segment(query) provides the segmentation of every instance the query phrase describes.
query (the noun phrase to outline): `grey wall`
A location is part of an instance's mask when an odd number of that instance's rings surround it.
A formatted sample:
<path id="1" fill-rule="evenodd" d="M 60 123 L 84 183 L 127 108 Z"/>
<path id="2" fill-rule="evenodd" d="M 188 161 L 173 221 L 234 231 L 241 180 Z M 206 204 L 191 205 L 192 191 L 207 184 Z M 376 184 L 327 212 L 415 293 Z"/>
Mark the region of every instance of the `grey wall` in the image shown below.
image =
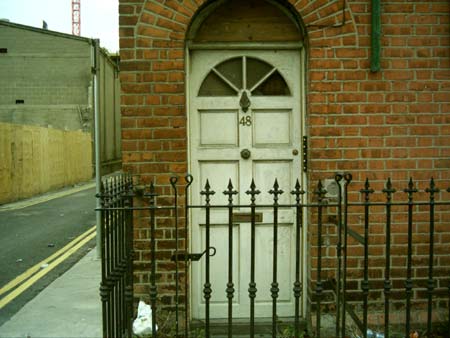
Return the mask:
<path id="1" fill-rule="evenodd" d="M 120 81 L 117 66 L 102 54 L 99 61 L 99 102 L 101 134 L 100 136 L 101 144 L 102 167 L 105 172 L 111 172 L 121 168 L 121 139 L 120 116 Z"/>
<path id="2" fill-rule="evenodd" d="M 84 130 L 93 132 L 93 103 L 92 47 L 91 40 L 25 26 L 0 22 L 0 49 L 7 49 L 7 53 L 0 53 L 0 122 L 48 127 L 66 130 Z M 104 174 L 121 168 L 120 113 L 120 85 L 117 67 L 102 50 L 99 60 L 99 89 L 101 144 L 101 155 Z M 21 99 L 24 103 L 15 103 Z"/>
<path id="3" fill-rule="evenodd" d="M 0 25 L 0 48 L 6 48 L 8 53 L 0 53 L 0 121 L 3 122 L 49 126 L 60 129 L 72 130 L 83 129 L 83 124 L 80 118 L 80 112 L 86 111 L 89 107 L 89 92 L 91 85 L 91 47 L 88 39 L 80 40 L 8 26 Z M 15 100 L 22 100 L 24 104 L 18 104 Z"/>

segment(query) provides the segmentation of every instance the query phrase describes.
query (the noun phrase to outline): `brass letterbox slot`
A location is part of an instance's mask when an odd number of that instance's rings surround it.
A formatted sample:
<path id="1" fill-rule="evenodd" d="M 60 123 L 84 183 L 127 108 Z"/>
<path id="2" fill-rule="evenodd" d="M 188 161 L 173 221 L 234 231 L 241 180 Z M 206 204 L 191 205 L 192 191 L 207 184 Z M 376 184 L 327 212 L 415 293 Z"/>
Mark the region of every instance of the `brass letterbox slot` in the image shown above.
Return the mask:
<path id="1" fill-rule="evenodd" d="M 239 212 L 237 213 L 233 213 L 233 217 L 232 221 L 238 223 L 251 223 L 252 218 L 252 214 L 250 213 Z M 255 214 L 254 218 L 256 223 L 261 223 L 263 220 L 263 213 L 255 213 Z"/>

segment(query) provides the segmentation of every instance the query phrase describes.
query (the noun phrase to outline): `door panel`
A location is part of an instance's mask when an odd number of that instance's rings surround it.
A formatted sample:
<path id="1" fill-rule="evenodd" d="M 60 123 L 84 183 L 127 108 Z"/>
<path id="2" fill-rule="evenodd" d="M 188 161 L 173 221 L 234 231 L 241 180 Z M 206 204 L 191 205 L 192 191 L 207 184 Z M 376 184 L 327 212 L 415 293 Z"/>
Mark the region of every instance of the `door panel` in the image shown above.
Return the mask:
<path id="1" fill-rule="evenodd" d="M 228 197 L 222 193 L 227 187 L 230 179 L 239 194 L 234 196 L 233 204 L 250 204 L 250 198 L 246 193 L 253 178 L 260 193 L 255 202 L 271 205 L 274 197 L 270 192 L 276 179 L 284 193 L 279 196 L 279 204 L 294 203 L 290 192 L 298 178 L 301 182 L 300 155 L 302 122 L 300 108 L 300 57 L 298 51 L 191 51 L 189 97 L 189 124 L 190 168 L 195 180 L 192 189 L 191 201 L 195 204 L 204 204 L 204 199 L 200 194 L 207 180 L 215 193 L 211 198 L 211 205 L 228 205 Z M 227 303 L 226 290 L 228 278 L 229 237 L 228 232 L 228 211 L 224 208 L 211 210 L 210 242 L 216 249 L 216 255 L 210 258 L 212 292 L 210 307 L 211 318 L 227 318 Z M 266 207 L 257 211 L 262 214 L 262 221 L 256 224 L 255 235 L 256 282 L 258 291 L 255 300 L 255 312 L 257 316 L 267 317 L 271 316 L 272 302 L 270 290 L 272 281 L 273 241 L 273 207 Z M 294 279 L 295 247 L 294 215 L 292 210 L 280 208 L 278 220 L 278 280 L 280 291 L 278 299 L 278 316 L 292 315 L 294 306 L 292 287 Z M 250 281 L 250 242 L 251 224 L 243 221 L 233 223 L 233 279 L 235 291 L 233 301 L 233 316 L 245 318 L 249 316 L 248 285 Z M 205 281 L 205 259 L 192 264 L 192 314 L 194 318 L 204 318 L 205 305 L 202 292 Z M 201 252 L 205 250 L 205 210 L 192 209 L 191 252 Z M 242 207 L 238 212 L 249 213 L 249 208 Z M 248 158 L 241 155 L 242 150 L 248 151 Z"/>
<path id="2" fill-rule="evenodd" d="M 253 109 L 253 146 L 258 147 L 291 146 L 292 140 L 291 115 L 292 111 L 288 110 L 280 110 L 276 111 L 272 110 L 257 110 Z"/>
<path id="3" fill-rule="evenodd" d="M 238 111 L 228 110 L 199 110 L 200 128 L 200 146 L 203 147 L 220 146 L 225 147 L 238 146 L 239 142 L 237 126 L 238 124 Z"/>

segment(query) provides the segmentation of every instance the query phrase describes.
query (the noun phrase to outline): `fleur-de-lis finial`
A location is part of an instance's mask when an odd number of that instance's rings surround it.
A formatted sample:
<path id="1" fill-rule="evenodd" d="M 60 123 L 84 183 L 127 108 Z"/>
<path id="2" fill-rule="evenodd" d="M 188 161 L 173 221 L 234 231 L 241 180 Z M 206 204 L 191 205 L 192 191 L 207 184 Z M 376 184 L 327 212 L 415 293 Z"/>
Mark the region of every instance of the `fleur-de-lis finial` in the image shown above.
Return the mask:
<path id="1" fill-rule="evenodd" d="M 250 190 L 246 191 L 246 194 L 251 196 L 251 203 L 254 204 L 256 199 L 256 195 L 260 194 L 260 191 L 256 189 L 256 186 L 254 180 L 253 178 L 250 186 Z"/>
<path id="2" fill-rule="evenodd" d="M 430 181 L 430 184 L 428 189 L 427 187 L 425 191 L 430 194 L 430 201 L 434 201 L 434 194 L 439 192 L 440 190 L 440 189 L 436 187 L 434 180 L 433 176 Z"/>
<path id="3" fill-rule="evenodd" d="M 413 193 L 419 192 L 418 191 L 414 186 L 414 184 L 412 179 L 411 177 L 408 184 L 408 188 L 404 189 L 404 192 L 408 194 L 408 198 L 409 202 L 412 202 L 413 198 Z"/>
<path id="4" fill-rule="evenodd" d="M 209 182 L 208 178 L 207 180 L 203 191 L 200 192 L 200 194 L 206 196 L 205 201 L 208 206 L 210 201 L 210 196 L 214 195 L 215 193 L 213 190 L 212 192 Z"/>
<path id="5" fill-rule="evenodd" d="M 370 185 L 369 180 L 370 179 L 366 178 L 365 184 L 363 189 L 360 190 L 360 193 L 365 195 L 365 202 L 367 202 L 368 203 L 370 198 L 370 194 L 374 193 L 374 190 L 370 188 Z"/>
<path id="6" fill-rule="evenodd" d="M 386 187 L 381 191 L 385 193 L 386 193 L 386 197 L 388 202 L 390 202 L 392 198 L 392 194 L 396 192 L 396 189 L 393 188 L 392 183 L 390 178 L 389 177 L 386 183 Z"/>
<path id="7" fill-rule="evenodd" d="M 233 200 L 233 195 L 239 194 L 238 193 L 238 191 L 234 190 L 234 188 L 231 179 L 229 179 L 229 181 L 228 185 L 227 190 L 223 191 L 223 194 L 228 196 L 228 200 L 230 205 L 232 204 Z"/>
<path id="8" fill-rule="evenodd" d="M 317 187 L 317 188 L 314 192 L 315 196 L 316 194 L 318 198 L 318 200 L 320 203 L 324 198 L 327 192 L 326 188 L 325 190 L 324 188 L 321 180 L 319 180 Z"/>
<path id="9" fill-rule="evenodd" d="M 301 186 L 298 179 L 297 178 L 296 183 L 294 188 L 295 189 L 291 191 L 291 194 L 296 196 L 296 200 L 297 204 L 299 204 L 301 199 L 301 195 L 305 194 L 305 191 L 301 189 Z"/>
<path id="10" fill-rule="evenodd" d="M 269 193 L 273 195 L 274 203 L 275 205 L 278 204 L 278 196 L 284 193 L 284 191 L 280 189 L 279 190 L 279 185 L 277 180 L 276 178 L 273 187 L 274 188 L 269 191 Z"/>

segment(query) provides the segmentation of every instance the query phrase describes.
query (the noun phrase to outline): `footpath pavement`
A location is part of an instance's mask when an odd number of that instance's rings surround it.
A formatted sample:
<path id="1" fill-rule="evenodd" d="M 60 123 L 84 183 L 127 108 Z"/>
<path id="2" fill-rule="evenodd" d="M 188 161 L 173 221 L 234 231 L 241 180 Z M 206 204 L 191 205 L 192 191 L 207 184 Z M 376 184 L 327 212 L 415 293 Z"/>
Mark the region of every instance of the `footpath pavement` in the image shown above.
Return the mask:
<path id="1" fill-rule="evenodd" d="M 95 248 L 93 249 L 68 271 L 57 279 L 26 305 L 0 328 L 0 337 L 23 337 L 27 338 L 50 337 L 81 337 L 86 338 L 102 336 L 101 305 L 99 294 L 100 274 L 100 261 L 96 256 Z"/>
<path id="2" fill-rule="evenodd" d="M 23 307 L 9 320 L 0 327 L 0 337 L 5 338 L 21 337 L 30 338 L 52 337 L 59 338 L 67 337 L 92 338 L 102 336 L 101 305 L 99 293 L 99 288 L 101 277 L 101 263 L 94 248 L 71 268 L 53 282 Z M 3 208 L 23 208 L 20 204 L 3 206 Z M 57 198 L 59 196 L 50 194 L 41 199 Z M 61 194 L 70 194 L 70 189 Z M 31 202 L 41 203 L 34 198 Z M 86 190 L 89 186 L 82 187 Z M 79 187 L 72 189 L 76 191 Z"/>

